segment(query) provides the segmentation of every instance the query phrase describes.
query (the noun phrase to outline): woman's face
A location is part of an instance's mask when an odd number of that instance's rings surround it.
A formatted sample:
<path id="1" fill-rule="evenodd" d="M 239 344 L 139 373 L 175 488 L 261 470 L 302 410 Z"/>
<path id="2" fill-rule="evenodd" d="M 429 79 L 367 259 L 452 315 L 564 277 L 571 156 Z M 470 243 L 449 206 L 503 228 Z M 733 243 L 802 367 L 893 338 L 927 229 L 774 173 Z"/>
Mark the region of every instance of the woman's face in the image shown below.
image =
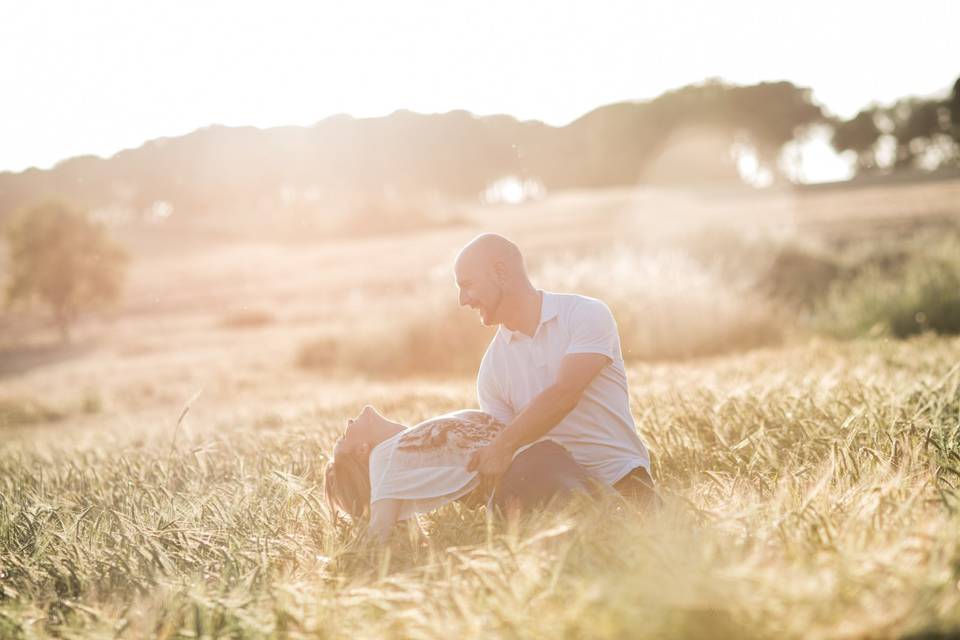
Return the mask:
<path id="1" fill-rule="evenodd" d="M 368 456 L 372 446 L 374 424 L 384 418 L 370 405 L 366 405 L 356 417 L 348 420 L 344 434 L 336 444 L 334 448 L 334 458 L 343 455 L 350 455 L 364 457 Z"/>

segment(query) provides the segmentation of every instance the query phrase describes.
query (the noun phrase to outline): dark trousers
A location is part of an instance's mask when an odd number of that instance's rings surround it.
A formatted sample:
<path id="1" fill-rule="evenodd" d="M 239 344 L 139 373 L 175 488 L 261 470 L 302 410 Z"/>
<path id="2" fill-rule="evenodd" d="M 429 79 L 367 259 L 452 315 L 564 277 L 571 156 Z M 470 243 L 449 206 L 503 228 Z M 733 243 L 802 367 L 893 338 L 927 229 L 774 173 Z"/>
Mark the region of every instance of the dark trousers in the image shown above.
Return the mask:
<path id="1" fill-rule="evenodd" d="M 520 509 L 525 510 L 543 505 L 553 498 L 567 496 L 577 491 L 588 492 L 592 489 L 589 477 L 565 448 L 551 440 L 544 440 L 536 443 L 523 451 L 514 458 L 509 468 L 501 478 L 494 496 L 494 504 L 501 509 L 508 510 Z"/>
<path id="2" fill-rule="evenodd" d="M 615 489 L 628 499 L 646 508 L 662 506 L 662 500 L 657 494 L 651 477 L 644 467 L 636 467 L 613 485 Z"/>

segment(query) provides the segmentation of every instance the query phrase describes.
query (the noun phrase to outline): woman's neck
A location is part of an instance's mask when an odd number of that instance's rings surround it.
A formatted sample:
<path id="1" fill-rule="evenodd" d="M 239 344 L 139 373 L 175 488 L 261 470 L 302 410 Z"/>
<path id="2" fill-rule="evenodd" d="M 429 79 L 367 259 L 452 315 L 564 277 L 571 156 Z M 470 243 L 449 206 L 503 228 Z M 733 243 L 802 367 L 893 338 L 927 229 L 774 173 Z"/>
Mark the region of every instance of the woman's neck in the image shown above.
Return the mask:
<path id="1" fill-rule="evenodd" d="M 404 425 L 384 419 L 372 425 L 372 446 L 375 446 L 407 429 Z"/>

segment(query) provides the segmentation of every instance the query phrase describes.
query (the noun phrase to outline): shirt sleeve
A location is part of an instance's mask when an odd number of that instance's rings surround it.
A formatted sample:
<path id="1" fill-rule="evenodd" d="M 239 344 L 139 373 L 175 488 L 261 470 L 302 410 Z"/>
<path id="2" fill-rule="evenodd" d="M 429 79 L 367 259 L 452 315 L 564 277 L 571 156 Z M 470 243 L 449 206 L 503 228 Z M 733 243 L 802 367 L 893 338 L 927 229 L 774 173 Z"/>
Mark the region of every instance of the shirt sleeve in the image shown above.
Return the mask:
<path id="1" fill-rule="evenodd" d="M 482 359 L 477 378 L 477 392 L 478 400 L 481 410 L 507 425 L 514 417 L 514 413 L 504 393 L 495 373 L 495 368 L 489 350 Z"/>
<path id="2" fill-rule="evenodd" d="M 590 353 L 596 353 L 605 355 L 615 362 L 620 356 L 618 333 L 616 323 L 610 310 L 604 303 L 598 300 L 590 300 L 577 305 L 571 312 L 569 324 L 571 333 L 571 339 L 565 354 Z"/>

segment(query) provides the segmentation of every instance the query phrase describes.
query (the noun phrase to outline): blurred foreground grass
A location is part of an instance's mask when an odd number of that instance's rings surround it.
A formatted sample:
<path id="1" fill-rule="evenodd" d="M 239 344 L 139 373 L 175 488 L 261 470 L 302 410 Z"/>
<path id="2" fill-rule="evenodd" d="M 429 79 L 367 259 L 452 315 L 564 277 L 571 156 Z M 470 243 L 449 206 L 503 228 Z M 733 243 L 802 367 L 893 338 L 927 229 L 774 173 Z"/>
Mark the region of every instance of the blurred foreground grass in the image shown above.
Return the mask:
<path id="1" fill-rule="evenodd" d="M 170 425 L 148 424 L 68 439 L 53 425 L 41 436 L 22 435 L 0 443 L 0 637 L 352 637 L 356 638 L 895 637 L 917 633 L 960 632 L 960 494 L 960 340 L 927 335 L 904 341 L 813 342 L 738 356 L 671 364 L 632 366 L 629 372 L 637 425 L 654 454 L 654 472 L 667 503 L 662 513 L 648 519 L 622 504 L 574 504 L 509 525 L 453 504 L 425 518 L 426 541 L 399 530 L 388 553 L 377 553 L 358 544 L 358 527 L 332 520 L 322 500 L 321 468 L 345 415 L 334 405 L 306 399 L 295 417 L 231 425 L 195 424 L 172 445 Z M 475 405 L 470 383 L 446 397 L 418 395 L 417 384 L 404 380 L 376 400 L 388 414 L 410 423 L 434 413 Z"/>

